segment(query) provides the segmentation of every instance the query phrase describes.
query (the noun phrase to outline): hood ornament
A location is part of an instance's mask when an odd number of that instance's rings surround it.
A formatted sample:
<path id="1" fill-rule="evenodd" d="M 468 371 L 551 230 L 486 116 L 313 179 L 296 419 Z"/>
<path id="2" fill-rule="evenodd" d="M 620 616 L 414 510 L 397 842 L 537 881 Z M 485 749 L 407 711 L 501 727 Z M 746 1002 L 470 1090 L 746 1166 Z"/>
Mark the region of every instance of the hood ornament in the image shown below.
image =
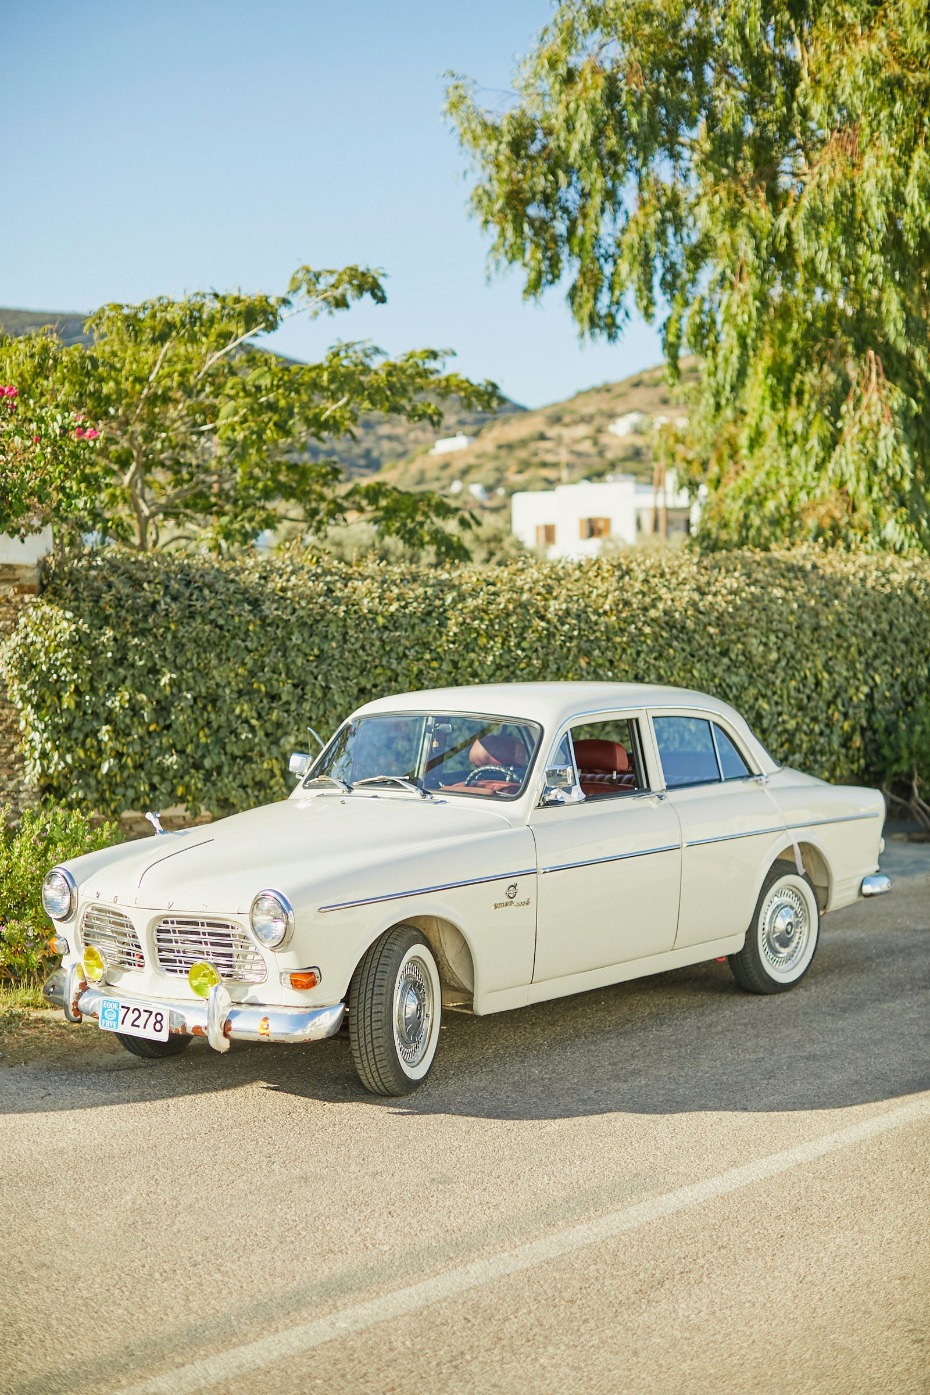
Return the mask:
<path id="1" fill-rule="evenodd" d="M 159 814 L 148 811 L 145 815 L 145 819 L 151 823 L 157 835 L 165 835 L 165 831 L 161 824 Z"/>

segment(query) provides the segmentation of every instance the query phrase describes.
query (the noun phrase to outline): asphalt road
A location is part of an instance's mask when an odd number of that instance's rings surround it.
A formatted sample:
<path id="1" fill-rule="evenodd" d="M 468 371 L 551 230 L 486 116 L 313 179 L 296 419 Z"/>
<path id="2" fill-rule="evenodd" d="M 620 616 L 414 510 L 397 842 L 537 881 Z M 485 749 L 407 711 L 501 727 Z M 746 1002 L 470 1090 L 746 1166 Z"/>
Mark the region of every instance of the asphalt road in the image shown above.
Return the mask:
<path id="1" fill-rule="evenodd" d="M 930 1393 L 930 848 L 890 845 L 888 863 L 898 880 L 892 896 L 828 917 L 814 969 L 796 992 L 768 999 L 739 993 L 724 964 L 701 966 L 494 1018 L 449 1017 L 433 1078 L 407 1102 L 381 1102 L 359 1092 L 344 1039 L 304 1049 L 236 1047 L 222 1059 L 197 1042 L 182 1059 L 143 1063 L 115 1048 L 0 1069 L 0 1390 L 18 1395 L 172 1395 L 201 1390 L 227 1395 L 572 1393 Z"/>

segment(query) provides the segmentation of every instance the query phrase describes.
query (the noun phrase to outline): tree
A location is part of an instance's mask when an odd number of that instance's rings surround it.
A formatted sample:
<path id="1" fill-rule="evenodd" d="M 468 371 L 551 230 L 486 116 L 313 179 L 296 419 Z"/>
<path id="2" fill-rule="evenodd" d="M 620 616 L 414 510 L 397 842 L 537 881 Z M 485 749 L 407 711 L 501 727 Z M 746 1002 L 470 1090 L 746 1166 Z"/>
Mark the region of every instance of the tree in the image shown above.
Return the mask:
<path id="1" fill-rule="evenodd" d="M 513 101 L 502 110 L 484 110 L 474 86 L 459 78 L 449 89 L 449 112 L 479 171 L 473 207 L 493 238 L 494 258 L 524 268 L 526 294 L 534 297 L 567 278 L 569 303 L 582 334 L 619 337 L 634 302 L 649 320 L 659 319 L 671 374 L 685 351 L 700 355 L 703 371 L 692 440 L 711 488 L 699 535 L 707 546 L 784 543 L 814 537 L 903 551 L 930 548 L 930 14 L 924 0 L 782 0 L 755 7 L 739 0 L 577 0 L 562 4 L 520 72 Z"/>
<path id="2" fill-rule="evenodd" d="M 19 484 L 0 495 L 0 530 L 33 526 L 50 516 L 77 535 L 93 532 L 143 551 L 186 543 L 218 549 L 252 542 L 261 531 L 288 523 L 314 534 L 351 515 L 367 515 L 380 530 L 454 558 L 468 555 L 460 537 L 441 526 L 461 512 L 435 494 L 409 495 L 380 481 L 345 484 L 337 460 L 309 460 L 306 443 L 349 435 L 362 415 L 377 412 L 439 422 L 441 400 L 451 396 L 487 409 L 499 400 L 495 386 L 441 371 L 446 354 L 425 348 L 390 359 L 368 343 L 336 343 L 318 364 L 296 363 L 264 350 L 254 342 L 298 311 L 314 316 L 344 311 L 363 296 L 382 304 L 386 297 L 378 275 L 359 267 L 319 271 L 301 267 L 282 296 L 204 293 L 177 300 L 161 298 L 135 306 L 111 303 L 88 320 L 91 345 L 65 347 L 50 333 L 0 341 L 0 378 L 17 385 L 21 412 L 55 411 L 89 424 L 82 431 L 93 434 L 93 460 L 79 480 L 57 462 L 46 472 L 44 492 L 29 511 L 23 459 L 1 446 L 0 471 Z"/>

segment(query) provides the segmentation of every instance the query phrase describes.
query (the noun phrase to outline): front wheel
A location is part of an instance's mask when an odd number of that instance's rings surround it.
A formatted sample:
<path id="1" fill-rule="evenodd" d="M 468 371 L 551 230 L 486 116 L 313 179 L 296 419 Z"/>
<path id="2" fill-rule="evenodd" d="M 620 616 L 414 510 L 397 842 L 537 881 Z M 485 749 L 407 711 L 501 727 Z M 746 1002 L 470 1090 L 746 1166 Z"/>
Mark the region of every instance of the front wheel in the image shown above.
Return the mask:
<path id="1" fill-rule="evenodd" d="M 364 1086 L 372 1093 L 396 1097 L 410 1092 L 422 1084 L 432 1065 L 438 1043 L 441 1014 L 441 987 L 437 964 L 429 945 L 420 932 L 406 925 L 388 931 L 368 949 L 354 973 L 350 990 L 349 1035 L 354 1065 Z"/>
<path id="2" fill-rule="evenodd" d="M 819 910 L 813 886 L 806 874 L 797 872 L 792 863 L 776 862 L 766 877 L 742 951 L 727 958 L 738 985 L 749 992 L 768 994 L 786 991 L 799 982 L 810 968 L 819 940 Z"/>

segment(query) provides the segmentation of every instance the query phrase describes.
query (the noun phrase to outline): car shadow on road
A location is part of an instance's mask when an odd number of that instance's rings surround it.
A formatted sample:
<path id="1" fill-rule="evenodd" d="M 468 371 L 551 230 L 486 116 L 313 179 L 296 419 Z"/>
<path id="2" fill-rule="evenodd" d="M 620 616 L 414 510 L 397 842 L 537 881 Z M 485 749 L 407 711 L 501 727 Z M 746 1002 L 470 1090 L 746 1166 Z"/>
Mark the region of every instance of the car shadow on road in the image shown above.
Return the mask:
<path id="1" fill-rule="evenodd" d="M 199 1040 L 182 1057 L 147 1063 L 123 1053 L 14 1067 L 0 1071 L 0 1112 L 25 1113 L 94 1108 L 242 1089 L 283 1092 L 325 1105 L 352 1105 L 416 1115 L 445 1115 L 508 1120 L 553 1119 L 626 1112 L 656 1114 L 701 1111 L 787 1111 L 840 1108 L 903 1096 L 930 1088 L 930 929 L 896 928 L 892 955 L 857 913 L 848 914 L 842 934 L 825 933 L 810 977 L 791 993 L 762 998 L 739 991 L 724 963 L 709 963 L 486 1018 L 447 1013 L 435 1071 L 419 1092 L 400 1100 L 365 1095 L 354 1073 L 348 1041 L 343 1037 L 305 1048 L 238 1045 L 227 1056 L 216 1056 Z"/>

